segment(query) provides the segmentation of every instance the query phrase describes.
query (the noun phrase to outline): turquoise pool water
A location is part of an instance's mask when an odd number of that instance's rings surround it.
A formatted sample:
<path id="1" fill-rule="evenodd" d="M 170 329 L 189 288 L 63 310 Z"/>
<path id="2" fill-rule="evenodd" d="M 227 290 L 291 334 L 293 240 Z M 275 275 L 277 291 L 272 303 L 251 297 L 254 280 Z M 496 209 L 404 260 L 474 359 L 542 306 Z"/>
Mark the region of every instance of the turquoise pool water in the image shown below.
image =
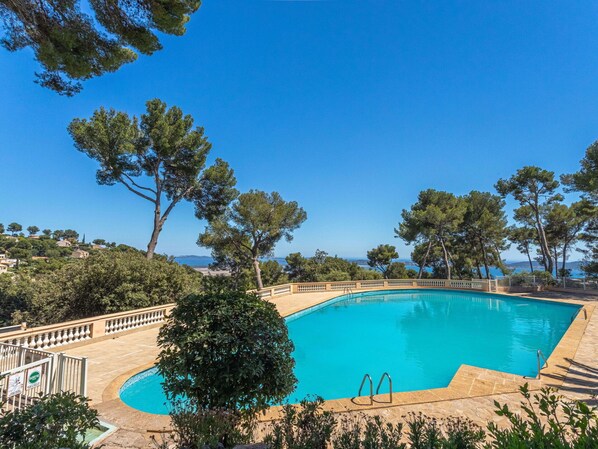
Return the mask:
<path id="1" fill-rule="evenodd" d="M 369 372 L 375 384 L 385 371 L 392 376 L 394 391 L 408 391 L 444 387 L 448 385 L 461 363 L 526 376 L 535 376 L 537 372 L 536 352 L 539 348 L 548 357 L 566 331 L 579 306 L 482 293 L 438 290 L 402 290 L 368 292 L 337 298 L 287 318 L 289 333 L 295 345 L 294 357 L 296 362 L 295 373 L 299 381 L 296 391 L 288 397 L 290 402 L 296 402 L 309 394 L 317 394 L 326 399 L 335 399 L 355 396 L 364 374 Z M 154 369 L 138 374 L 125 383 L 120 392 L 121 399 L 130 406 L 149 413 L 166 414 L 169 408 L 161 386 L 161 376 Z M 389 392 L 387 385 L 380 392 Z"/>

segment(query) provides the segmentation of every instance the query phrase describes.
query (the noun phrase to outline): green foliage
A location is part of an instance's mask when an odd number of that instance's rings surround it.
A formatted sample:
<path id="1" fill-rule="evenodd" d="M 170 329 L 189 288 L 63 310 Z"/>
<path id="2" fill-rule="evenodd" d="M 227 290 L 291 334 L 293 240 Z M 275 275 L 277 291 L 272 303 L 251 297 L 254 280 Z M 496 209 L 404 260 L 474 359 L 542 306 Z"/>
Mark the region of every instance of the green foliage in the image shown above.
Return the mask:
<path id="1" fill-rule="evenodd" d="M 200 234 L 198 244 L 212 249 L 212 255 L 215 260 L 214 266 L 219 268 L 230 269 L 234 276 L 241 274 L 244 269 L 253 267 L 256 279 L 256 287 L 261 290 L 264 284 L 262 278 L 259 259 L 272 255 L 275 245 L 283 238 L 289 243 L 293 237 L 292 233 L 308 218 L 306 212 L 294 201 L 288 202 L 283 200 L 279 193 L 275 192 L 270 193 L 254 190 L 241 194 L 224 215 L 210 222 L 204 233 Z"/>
<path id="2" fill-rule="evenodd" d="M 29 234 L 30 235 L 35 235 L 40 231 L 39 227 L 32 225 L 34 226 L 29 226 L 28 225 L 27 230 Z"/>
<path id="3" fill-rule="evenodd" d="M 556 284 L 555 283 L 553 276 L 549 273 L 545 271 L 536 271 L 538 270 L 527 273 L 516 273 L 511 276 L 511 286 L 525 286 L 527 287 L 532 286 L 532 280 L 537 285 L 547 286 Z"/>
<path id="4" fill-rule="evenodd" d="M 585 156 L 581 161 L 581 167 L 579 171 L 573 174 L 569 174 L 561 176 L 561 180 L 566 187 L 568 191 L 575 191 L 580 192 L 586 197 L 594 203 L 598 203 L 598 140 L 589 146 L 586 150 Z"/>
<path id="5" fill-rule="evenodd" d="M 524 399 L 521 404 L 523 414 L 515 413 L 506 405 L 501 405 L 495 401 L 496 413 L 508 419 L 509 425 L 506 429 L 489 422 L 488 429 L 492 441 L 486 445 L 486 449 L 542 449 L 546 448 L 565 449 L 590 449 L 598 447 L 598 416 L 595 408 L 591 408 L 585 403 L 577 401 L 573 402 L 565 400 L 550 388 L 543 388 L 540 393 L 531 395 L 527 384 L 520 389 Z"/>
<path id="6" fill-rule="evenodd" d="M 415 243 L 421 244 L 426 243 L 430 247 L 436 244 L 441 247 L 446 277 L 450 279 L 452 266 L 450 252 L 451 236 L 457 232 L 463 222 L 467 207 L 467 203 L 461 198 L 450 193 L 428 189 L 418 194 L 418 200 L 410 209 L 402 211 L 402 221 L 394 233 L 408 244 Z M 427 263 L 428 258 L 424 257 L 424 267 Z"/>
<path id="7" fill-rule="evenodd" d="M 342 418 L 338 429 L 333 438 L 333 449 L 406 449 L 406 444 L 401 442 L 403 425 L 401 424 L 394 425 L 390 423 L 386 423 L 378 416 L 371 417 L 366 415 L 361 415 L 357 417 Z"/>
<path id="8" fill-rule="evenodd" d="M 131 192 L 151 203 L 154 207 L 152 235 L 148 244 L 147 257 L 152 259 L 159 235 L 171 211 L 180 201 L 189 201 L 195 205 L 195 213 L 198 218 L 213 219 L 223 213 L 225 208 L 239 193 L 234 189 L 236 182 L 232 171 L 224 161 L 217 159 L 214 165 L 206 168 L 206 160 L 211 148 L 203 128 L 194 126 L 193 116 L 186 115 L 176 106 L 167 109 L 167 104 L 157 99 L 146 102 L 146 113 L 139 118 L 111 109 L 101 108 L 95 111 L 90 119 L 73 119 L 68 128 L 76 148 L 101 164 L 95 176 L 100 185 L 122 184 Z M 142 178 L 152 180 L 150 185 L 141 185 Z"/>
<path id="9" fill-rule="evenodd" d="M 532 248 L 535 243 L 535 238 L 536 234 L 535 229 L 528 226 L 523 226 L 519 227 L 515 226 L 508 227 L 508 239 L 516 245 L 517 250 L 526 255 L 528 259 L 530 267 L 530 272 L 534 270 L 531 254 Z"/>
<path id="10" fill-rule="evenodd" d="M 97 411 L 90 409 L 85 398 L 69 393 L 61 393 L 54 395 L 46 396 L 37 401 L 32 405 L 19 411 L 10 411 L 0 416 L 0 447 L 4 448 L 25 449 L 42 449 L 55 448 L 86 449 L 88 446 L 82 442 L 82 438 L 87 430 L 99 425 Z"/>
<path id="11" fill-rule="evenodd" d="M 253 419 L 247 419 L 241 414 L 233 411 L 220 409 L 212 410 L 193 410 L 183 404 L 178 404 L 170 414 L 173 430 L 170 436 L 170 440 L 175 442 L 177 448 L 184 449 L 231 449 L 240 444 L 250 443 L 254 425 Z M 157 448 L 172 448 L 168 442 L 161 446 L 154 437 Z"/>
<path id="12" fill-rule="evenodd" d="M 584 231 L 578 238 L 587 244 L 583 252 L 585 256 L 582 268 L 587 276 L 598 277 L 598 141 L 592 144 L 586 151 L 585 156 L 581 161 L 581 168 L 577 173 L 561 176 L 562 181 L 566 186 L 566 191 L 574 191 L 581 192 L 582 198 L 588 201 L 595 206 L 593 213 Z"/>
<path id="13" fill-rule="evenodd" d="M 429 418 L 421 413 L 417 414 L 412 414 L 408 415 L 407 424 L 408 431 L 407 436 L 410 449 L 475 449 L 480 447 L 479 444 L 484 441 L 485 435 L 484 431 L 478 426 L 468 419 L 454 418 L 448 418 L 445 420 L 438 420 L 434 418 Z"/>
<path id="14" fill-rule="evenodd" d="M 237 277 L 222 275 L 218 276 L 206 276 L 202 278 L 202 291 L 207 294 L 221 294 L 227 292 L 231 292 L 246 291 L 251 289 L 249 279 L 242 279 L 243 282 L 240 283 Z"/>
<path id="15" fill-rule="evenodd" d="M 574 245 L 579 239 L 588 234 L 582 233 L 590 223 L 597 218 L 598 208 L 589 201 L 584 199 L 568 206 L 560 203 L 555 203 L 545 208 L 542 213 L 545 224 L 545 231 L 548 243 L 553 252 L 554 262 L 555 267 L 558 267 L 558 256 L 560 255 L 562 259 L 562 263 L 560 271 L 566 273 L 566 263 L 568 255 Z"/>
<path id="16" fill-rule="evenodd" d="M 273 304 L 265 301 L 254 295 L 241 292 L 225 291 L 221 293 L 208 293 L 187 296 L 178 300 L 169 320 L 160 331 L 158 342 L 161 349 L 157 368 L 164 377 L 164 388 L 171 401 L 184 396 L 193 410 L 240 410 L 250 414 L 267 408 L 270 403 L 282 401 L 294 388 L 296 381 L 293 371 L 294 362 L 291 356 L 293 345 L 289 339 L 286 325 Z"/>
<path id="17" fill-rule="evenodd" d="M 13 222 L 9 224 L 7 229 L 9 233 L 11 233 L 13 236 L 22 231 L 22 229 L 23 229 L 21 224 L 14 222 Z"/>
<path id="18" fill-rule="evenodd" d="M 554 176 L 554 172 L 542 169 L 535 166 L 525 166 L 519 170 L 507 180 L 501 179 L 496 183 L 495 188 L 502 197 L 510 195 L 522 206 L 515 212 L 517 221 L 523 222 L 527 225 L 531 225 L 536 229 L 538 242 L 541 253 L 541 261 L 547 271 L 552 273 L 554 265 L 541 214 L 542 210 L 563 199 L 562 195 L 556 193 L 559 183 Z"/>
<path id="19" fill-rule="evenodd" d="M 140 251 L 101 251 L 83 260 L 73 260 L 52 271 L 41 271 L 34 274 L 20 272 L 12 278 L 7 276 L 0 278 L 0 322 L 5 323 L 26 321 L 30 326 L 50 324 L 75 319 L 157 305 L 173 302 L 179 297 L 200 289 L 201 275 L 192 269 L 158 258 L 148 261 Z"/>
<path id="20" fill-rule="evenodd" d="M 396 247 L 388 244 L 382 244 L 377 247 L 367 252 L 368 265 L 373 268 L 381 272 L 385 279 L 390 278 L 389 273 L 390 266 L 394 259 L 399 257 Z"/>
<path id="21" fill-rule="evenodd" d="M 19 266 L 21 261 L 27 261 L 32 257 L 31 250 L 32 246 L 30 242 L 24 239 L 21 239 L 16 242 L 8 249 L 8 253 L 10 257 L 19 260 Z"/>
<path id="22" fill-rule="evenodd" d="M 505 202 L 501 197 L 485 192 L 473 191 L 463 197 L 467 206 L 457 242 L 457 259 L 461 264 L 461 276 L 473 277 L 474 268 L 477 272 L 478 277 L 490 278 L 490 266 L 502 267 L 503 263 L 500 256 L 500 251 L 507 249 L 506 239 L 508 235 L 506 215 L 504 211 Z M 484 273 L 481 272 L 480 266 L 484 266 Z"/>
<path id="23" fill-rule="evenodd" d="M 417 278 L 417 272 L 412 269 L 407 269 L 405 264 L 402 262 L 393 262 L 389 265 L 387 273 L 388 279 L 398 279 Z"/>
<path id="24" fill-rule="evenodd" d="M 342 258 L 329 256 L 325 251 L 317 250 L 314 256 L 310 258 L 305 258 L 299 253 L 291 253 L 286 258 L 287 265 L 284 269 L 288 275 L 291 282 L 328 282 L 350 280 L 357 280 L 378 279 L 382 278 L 381 273 L 371 270 L 364 269 L 354 262 L 350 262 Z"/>
<path id="25" fill-rule="evenodd" d="M 260 270 L 264 286 L 271 286 L 284 284 L 289 281 L 288 277 L 284 271 L 283 266 L 274 260 L 268 260 L 266 261 L 260 261 Z"/>
<path id="26" fill-rule="evenodd" d="M 107 0 L 94 0 L 87 3 L 72 1 L 25 0 L 16 2 L 0 2 L 0 19 L 3 24 L 5 33 L 1 43 L 10 52 L 30 47 L 42 69 L 42 73 L 36 73 L 36 82 L 61 94 L 71 96 L 81 90 L 81 81 L 110 72 L 114 72 L 124 64 L 134 61 L 137 57 L 136 51 L 149 56 L 162 48 L 156 32 L 179 36 L 185 33 L 185 27 L 190 15 L 200 7 L 201 0 L 172 0 L 129 2 L 115 2 Z"/>
<path id="27" fill-rule="evenodd" d="M 403 425 L 386 423 L 378 416 L 357 415 L 344 417 L 337 423 L 336 417 L 330 412 L 323 410 L 323 402 L 320 397 L 313 400 L 306 399 L 297 406 L 288 405 L 283 408 L 283 415 L 280 421 L 273 423 L 265 439 L 269 449 L 423 449 L 479 449 L 485 437 L 484 431 L 468 419 L 450 418 L 440 421 L 421 414 L 410 414 L 407 418 L 407 434 L 403 436 Z"/>
<path id="28" fill-rule="evenodd" d="M 331 439 L 336 423 L 334 415 L 330 412 L 322 410 L 323 399 L 318 397 L 313 400 L 306 399 L 301 402 L 298 408 L 292 405 L 285 405 L 283 409 L 283 417 L 280 421 L 273 423 L 270 433 L 266 436 L 265 441 L 269 449 L 327 449 Z"/>

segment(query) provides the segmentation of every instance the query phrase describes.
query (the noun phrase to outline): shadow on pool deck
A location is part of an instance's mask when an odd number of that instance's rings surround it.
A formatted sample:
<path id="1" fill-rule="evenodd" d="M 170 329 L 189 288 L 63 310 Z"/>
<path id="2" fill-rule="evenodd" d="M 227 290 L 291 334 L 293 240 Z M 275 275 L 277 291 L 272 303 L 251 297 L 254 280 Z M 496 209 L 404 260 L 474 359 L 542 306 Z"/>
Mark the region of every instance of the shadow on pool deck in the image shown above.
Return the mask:
<path id="1" fill-rule="evenodd" d="M 565 383 L 560 387 L 560 391 L 566 396 L 583 399 L 590 405 L 598 406 L 598 368 L 572 360 L 568 360 L 570 365 Z"/>

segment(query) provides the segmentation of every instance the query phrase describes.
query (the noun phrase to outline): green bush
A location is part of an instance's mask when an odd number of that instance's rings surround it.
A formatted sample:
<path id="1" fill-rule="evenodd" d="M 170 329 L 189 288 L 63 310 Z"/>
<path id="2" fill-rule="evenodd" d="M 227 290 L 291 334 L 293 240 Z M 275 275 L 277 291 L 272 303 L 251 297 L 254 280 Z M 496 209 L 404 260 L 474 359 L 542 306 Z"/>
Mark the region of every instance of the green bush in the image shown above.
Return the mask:
<path id="1" fill-rule="evenodd" d="M 31 406 L 18 411 L 10 411 L 0 416 L 0 448 L 13 449 L 45 449 L 54 448 L 83 449 L 87 448 L 87 444 L 81 443 L 86 430 L 98 426 L 97 412 L 89 408 L 86 398 L 69 393 L 62 393 L 42 398 Z"/>
<path id="2" fill-rule="evenodd" d="M 163 442 L 159 442 L 154 438 L 154 444 L 158 449 L 173 447 L 169 444 L 173 441 L 178 449 L 231 449 L 240 444 L 250 443 L 255 423 L 254 420 L 234 411 L 220 409 L 210 410 L 203 410 L 191 409 L 187 404 L 179 403 L 170 414 L 173 430 L 168 439 L 163 438 Z"/>
<path id="3" fill-rule="evenodd" d="M 25 321 L 31 326 L 51 324 L 59 322 L 169 303 L 201 288 L 201 275 L 189 267 L 185 267 L 158 257 L 148 261 L 140 251 L 101 251 L 84 260 L 72 261 L 54 271 L 34 274 L 18 273 L 12 278 L 0 275 L 0 322 L 7 324 L 11 322 L 16 324 Z"/>
<path id="4" fill-rule="evenodd" d="M 470 420 L 458 418 L 448 418 L 445 420 L 439 420 L 420 414 L 409 414 L 407 421 L 407 437 L 410 449 L 476 449 L 484 439 L 485 435 L 484 431 Z"/>
<path id="5" fill-rule="evenodd" d="M 307 399 L 302 401 L 298 407 L 291 405 L 284 406 L 283 411 L 283 418 L 272 425 L 271 432 L 266 436 L 265 441 L 269 449 L 327 449 L 337 422 L 334 416 L 331 412 L 321 410 L 323 402 L 322 398 L 316 398 L 312 400 Z"/>
<path id="6" fill-rule="evenodd" d="M 282 401 L 294 388 L 296 379 L 293 373 L 294 362 L 291 356 L 294 347 L 288 336 L 286 324 L 274 305 L 252 294 L 224 290 L 188 296 L 178 300 L 169 320 L 160 331 L 158 343 L 161 348 L 158 361 L 158 369 L 164 377 L 164 388 L 171 401 L 185 396 L 190 406 L 198 410 L 239 410 L 250 414 L 267 408 L 271 403 Z"/>
<path id="7" fill-rule="evenodd" d="M 337 426 L 336 416 L 323 410 L 321 399 L 303 401 L 299 406 L 284 406 L 282 419 L 274 424 L 264 440 L 270 449 L 424 449 L 598 449 L 598 419 L 597 410 L 580 401 L 567 401 L 554 390 L 547 388 L 532 396 L 526 384 L 520 390 L 524 399 L 521 405 L 522 415 L 511 411 L 508 406 L 495 402 L 497 415 L 506 417 L 509 425 L 500 427 L 491 422 L 487 425 L 488 433 L 468 419 L 451 417 L 440 420 L 421 414 L 407 414 L 404 434 L 403 426 L 386 423 L 379 417 L 369 417 L 364 415 L 343 417 Z"/>
<path id="8" fill-rule="evenodd" d="M 546 286 L 555 284 L 555 280 L 551 274 L 545 271 L 534 271 L 530 273 L 520 273 L 514 274 L 511 278 L 511 286 L 521 286 L 528 287 L 532 286 L 532 281 L 533 279 L 536 285 L 541 285 Z"/>
<path id="9" fill-rule="evenodd" d="M 363 268 L 356 263 L 337 257 L 332 257 L 323 251 L 317 250 L 315 255 L 310 258 L 305 258 L 299 253 L 291 253 L 286 258 L 287 264 L 284 269 L 288 276 L 290 282 L 331 282 L 338 281 L 359 280 L 382 279 L 383 277 L 380 272 Z"/>
<path id="10" fill-rule="evenodd" d="M 333 445 L 334 449 L 376 449 L 380 448 L 389 449 L 406 449 L 406 444 L 401 442 L 403 425 L 401 424 L 394 425 L 390 423 L 386 423 L 378 416 L 371 417 L 364 415 L 357 417 L 345 417 L 341 419 L 340 426 L 333 439 Z"/>
<path id="11" fill-rule="evenodd" d="M 498 415 L 506 417 L 509 423 L 509 427 L 501 428 L 493 423 L 489 423 L 488 430 L 492 441 L 486 445 L 486 449 L 594 449 L 598 448 L 598 419 L 597 410 L 580 401 L 566 401 L 553 390 L 546 387 L 532 397 L 527 384 L 520 389 L 524 399 L 521 403 L 522 415 L 512 412 L 507 405 L 501 405 L 495 401 Z"/>

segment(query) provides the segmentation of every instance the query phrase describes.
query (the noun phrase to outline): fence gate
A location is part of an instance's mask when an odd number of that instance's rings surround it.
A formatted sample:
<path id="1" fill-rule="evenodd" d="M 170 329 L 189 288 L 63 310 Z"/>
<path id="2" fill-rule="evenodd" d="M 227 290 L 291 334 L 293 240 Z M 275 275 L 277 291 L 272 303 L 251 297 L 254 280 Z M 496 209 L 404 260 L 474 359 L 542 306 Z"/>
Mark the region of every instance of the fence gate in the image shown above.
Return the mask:
<path id="1" fill-rule="evenodd" d="M 0 413 L 25 407 L 44 396 L 61 392 L 71 392 L 85 397 L 87 393 L 87 358 L 69 356 L 62 353 L 56 353 L 28 348 L 21 346 L 0 343 L 0 404 L 1 408 Z"/>
<path id="2" fill-rule="evenodd" d="M 52 392 L 53 362 L 53 358 L 49 357 L 0 373 L 0 400 L 3 404 L 3 409 L 6 411 L 17 410 L 32 404 L 33 401 Z"/>

